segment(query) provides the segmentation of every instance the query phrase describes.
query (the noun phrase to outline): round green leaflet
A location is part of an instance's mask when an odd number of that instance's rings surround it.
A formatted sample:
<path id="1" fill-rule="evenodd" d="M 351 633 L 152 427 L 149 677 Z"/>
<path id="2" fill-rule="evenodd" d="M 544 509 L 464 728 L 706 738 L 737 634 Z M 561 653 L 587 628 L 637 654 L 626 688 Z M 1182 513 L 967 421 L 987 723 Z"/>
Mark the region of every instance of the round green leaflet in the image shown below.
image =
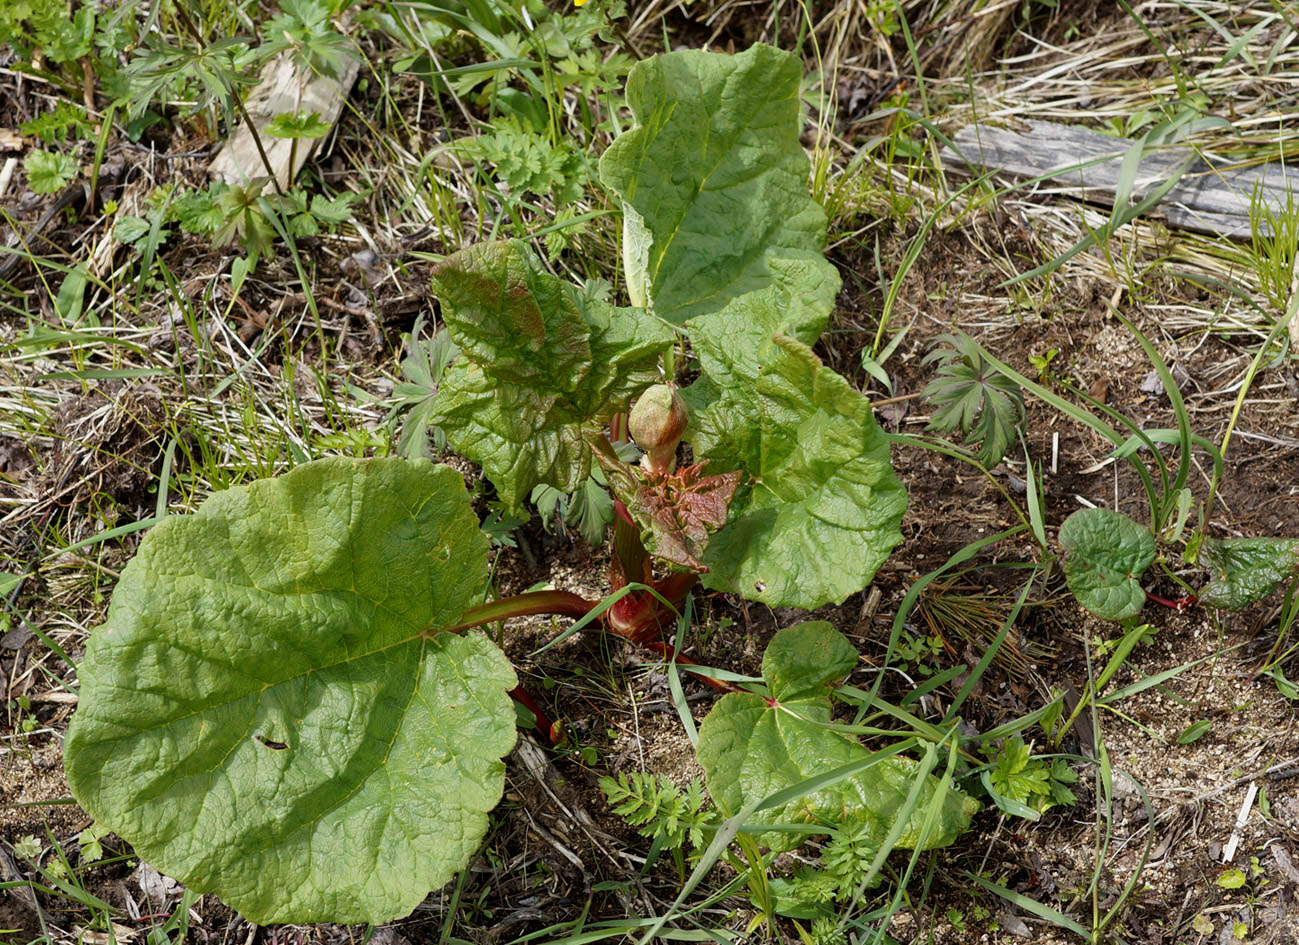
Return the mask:
<path id="1" fill-rule="evenodd" d="M 117 585 L 106 623 L 93 633 L 80 669 L 81 693 L 64 752 L 69 784 L 87 813 L 131 843 L 141 857 L 194 890 L 214 893 L 254 922 L 380 922 L 403 916 L 468 862 L 504 789 L 502 757 L 515 743 L 514 713 L 507 692 L 517 681 L 502 652 L 481 634 L 437 634 L 482 598 L 487 581 L 486 544 L 459 474 L 421 461 L 325 459 L 299 467 L 285 476 L 214 494 L 195 515 L 168 518 L 150 533 Z"/>
<path id="2" fill-rule="evenodd" d="M 1155 559 L 1157 549 L 1154 537 L 1149 530 L 1121 514 L 1104 508 L 1086 508 L 1075 511 L 1060 527 L 1059 542 L 1065 551 L 1064 570 L 1070 590 L 1085 609 L 1100 618 L 1118 622 L 1132 617 L 1139 613 L 1147 597 L 1138 580 Z"/>
<path id="3" fill-rule="evenodd" d="M 939 795 L 940 779 L 922 772 L 917 762 L 904 756 L 875 755 L 853 737 L 837 732 L 832 723 L 832 685 L 851 671 L 859 655 L 850 642 L 827 622 L 811 621 L 778 631 L 765 652 L 761 669 L 771 698 L 751 692 L 730 693 L 717 702 L 699 729 L 698 758 L 706 773 L 708 790 L 721 810 L 731 813 L 842 767 L 862 763 L 861 772 L 773 807 L 756 810 L 747 823 L 766 825 L 809 823 L 821 825 L 828 834 L 834 826 L 858 823 L 860 841 L 877 848 L 888 835 L 918 776 L 923 778 L 919 806 L 912 812 L 895 845 L 929 849 L 953 843 L 980 805 L 957 790 L 947 790 L 935 821 L 925 827 L 931 801 Z M 773 831 L 757 835 L 758 842 L 778 852 L 795 848 L 807 836 Z"/>

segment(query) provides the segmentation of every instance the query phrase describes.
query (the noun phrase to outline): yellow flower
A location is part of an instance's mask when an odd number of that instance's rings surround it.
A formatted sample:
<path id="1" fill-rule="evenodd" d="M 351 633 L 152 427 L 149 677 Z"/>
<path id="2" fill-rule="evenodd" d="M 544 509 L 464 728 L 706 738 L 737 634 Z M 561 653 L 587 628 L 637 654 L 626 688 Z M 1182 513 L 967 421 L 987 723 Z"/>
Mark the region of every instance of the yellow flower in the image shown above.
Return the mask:
<path id="1" fill-rule="evenodd" d="M 580 7 L 584 6 L 587 0 L 573 0 L 574 7 Z"/>

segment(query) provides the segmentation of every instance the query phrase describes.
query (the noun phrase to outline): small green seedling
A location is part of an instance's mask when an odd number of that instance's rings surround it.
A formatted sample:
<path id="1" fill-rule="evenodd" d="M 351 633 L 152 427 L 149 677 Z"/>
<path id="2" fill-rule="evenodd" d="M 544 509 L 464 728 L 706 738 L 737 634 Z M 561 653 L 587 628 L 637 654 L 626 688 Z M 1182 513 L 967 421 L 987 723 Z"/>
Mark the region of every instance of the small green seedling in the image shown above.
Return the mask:
<path id="1" fill-rule="evenodd" d="M 966 336 L 944 335 L 937 338 L 938 346 L 924 358 L 924 363 L 938 363 L 937 375 L 922 392 L 936 407 L 928 429 L 945 432 L 960 429 L 966 436 L 966 444 L 979 446 L 978 461 L 985 468 L 996 466 L 1017 438 L 1025 418 L 1025 405 L 1019 386 L 988 362 Z"/>
<path id="2" fill-rule="evenodd" d="M 323 137 L 329 133 L 330 126 L 322 121 L 318 112 L 299 111 L 295 113 L 282 113 L 275 116 L 266 129 L 269 134 L 275 137 L 290 139 L 290 154 L 288 166 L 295 177 L 298 169 L 297 157 L 298 151 L 298 141 L 302 139 L 315 139 Z"/>
<path id="3" fill-rule="evenodd" d="M 1157 542 L 1150 530 L 1118 512 L 1095 507 L 1074 512 L 1060 528 L 1059 541 L 1065 552 L 1064 571 L 1071 591 L 1086 610 L 1103 619 L 1120 622 L 1138 615 L 1147 599 L 1179 609 L 1197 602 L 1221 610 L 1239 611 L 1274 593 L 1282 583 L 1299 574 L 1299 540 L 1282 538 L 1202 539 L 1199 551 L 1200 562 L 1208 569 L 1211 579 L 1195 597 L 1170 602 L 1150 594 L 1141 587 L 1139 580 L 1156 558 Z"/>
<path id="4" fill-rule="evenodd" d="M 1030 363 L 1037 372 L 1039 383 L 1044 385 L 1049 382 L 1051 375 L 1051 364 L 1059 354 L 1059 348 L 1050 348 L 1043 354 L 1029 354 L 1028 358 Z"/>
<path id="5" fill-rule="evenodd" d="M 1075 805 L 1076 798 L 1069 786 L 1077 782 L 1078 776 L 1063 757 L 1043 758 L 1032 756 L 1030 747 L 1018 735 L 1005 739 L 1000 749 L 992 754 L 992 767 L 983 774 L 983 781 L 997 805 L 1009 813 L 1035 821 L 1051 807 Z"/>
<path id="6" fill-rule="evenodd" d="M 69 183 L 77 178 L 80 172 L 78 165 L 72 157 L 61 152 L 37 150 L 28 155 L 23 164 L 27 172 L 29 190 L 37 194 L 50 194 L 60 191 Z"/>

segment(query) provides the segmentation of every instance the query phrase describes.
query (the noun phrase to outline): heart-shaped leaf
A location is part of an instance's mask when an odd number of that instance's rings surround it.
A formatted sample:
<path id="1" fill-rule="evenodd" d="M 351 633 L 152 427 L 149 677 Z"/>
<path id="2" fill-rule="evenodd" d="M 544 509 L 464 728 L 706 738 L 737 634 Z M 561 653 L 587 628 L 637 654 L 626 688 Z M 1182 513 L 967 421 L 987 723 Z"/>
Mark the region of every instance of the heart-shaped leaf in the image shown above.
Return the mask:
<path id="1" fill-rule="evenodd" d="M 1154 560 L 1156 553 L 1156 542 L 1150 531 L 1124 515 L 1104 508 L 1089 508 L 1076 511 L 1060 527 L 1059 540 L 1066 553 L 1064 569 L 1069 588 L 1082 606 L 1094 615 L 1106 620 L 1121 621 L 1134 616 L 1142 609 L 1146 596 L 1138 580 Z"/>
<path id="2" fill-rule="evenodd" d="M 71 790 L 92 818 L 130 842 L 140 857 L 197 892 L 213 892 L 254 922 L 384 922 L 404 915 L 469 861 L 503 790 L 503 757 L 515 742 L 514 710 L 506 693 L 516 681 L 502 652 L 484 636 L 437 633 L 482 599 L 487 584 L 486 543 L 459 474 L 421 461 L 328 459 L 303 465 L 285 476 L 214 494 L 194 515 L 168 518 L 149 533 L 115 589 L 107 621 L 92 634 L 80 671 L 80 701 L 66 741 L 65 758 Z"/>
<path id="3" fill-rule="evenodd" d="M 826 622 L 809 622 L 778 632 L 764 653 L 763 672 L 771 699 L 749 692 L 728 694 L 714 707 L 701 726 L 697 756 L 706 773 L 709 792 L 722 810 L 731 815 L 745 806 L 837 768 L 870 759 L 871 753 L 853 737 L 838 733 L 831 725 L 830 687 L 855 666 L 858 654 L 846 638 Z M 861 773 L 753 815 L 753 824 L 811 823 L 831 828 L 860 823 L 867 829 L 862 838 L 878 847 L 890 830 L 897 810 L 904 806 L 915 777 L 922 776 L 916 761 L 897 755 L 882 758 Z M 978 804 L 958 791 L 949 790 L 925 848 L 947 845 L 966 827 Z M 915 847 L 940 780 L 926 774 L 918 806 L 897 842 L 899 847 Z M 761 842 L 775 850 L 791 849 L 805 838 L 801 835 L 774 831 L 760 835 Z"/>
<path id="4" fill-rule="evenodd" d="M 1227 610 L 1240 610 L 1270 595 L 1286 580 L 1294 576 L 1299 565 L 1299 540 L 1263 537 L 1221 540 L 1206 538 L 1201 545 L 1200 559 L 1210 570 L 1213 579 L 1199 593 L 1199 600 L 1207 606 Z"/>

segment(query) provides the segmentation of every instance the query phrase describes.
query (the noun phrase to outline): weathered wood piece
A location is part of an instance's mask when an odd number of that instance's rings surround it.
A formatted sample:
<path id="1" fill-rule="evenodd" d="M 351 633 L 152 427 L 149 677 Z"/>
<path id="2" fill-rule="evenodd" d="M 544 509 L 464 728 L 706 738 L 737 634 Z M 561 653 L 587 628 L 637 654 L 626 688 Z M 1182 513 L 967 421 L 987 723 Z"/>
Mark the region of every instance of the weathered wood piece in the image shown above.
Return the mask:
<path id="1" fill-rule="evenodd" d="M 1029 119 L 1025 133 L 978 123 L 965 127 L 952 138 L 956 147 L 943 149 L 942 160 L 953 169 L 994 170 L 1022 180 L 1046 176 L 1054 184 L 1063 185 L 1084 200 L 1112 207 L 1117 191 L 1122 160 L 1135 143 L 1082 128 Z M 1191 166 L 1147 215 L 1183 229 L 1238 238 L 1250 237 L 1250 206 L 1257 188 L 1262 203 L 1276 213 L 1286 210 L 1288 192 L 1299 198 L 1299 171 L 1276 164 L 1242 166 L 1203 152 L 1193 156 Z M 1193 151 L 1185 146 L 1157 147 L 1142 157 L 1131 192 L 1130 200 L 1136 204 L 1169 178 Z"/>
<path id="2" fill-rule="evenodd" d="M 245 107 L 256 129 L 281 188 L 287 188 L 300 169 L 313 155 L 324 138 L 298 139 L 293 168 L 289 167 L 294 140 L 271 136 L 265 129 L 276 116 L 283 113 L 316 112 L 324 124 L 331 126 L 337 121 L 347 95 L 358 74 L 360 62 L 351 58 L 339 78 L 312 73 L 292 57 L 280 56 L 268 63 L 263 71 L 261 81 L 246 101 Z M 258 152 L 254 136 L 241 121 L 209 166 L 209 174 L 231 185 L 241 185 L 254 178 L 267 176 L 267 170 Z"/>

